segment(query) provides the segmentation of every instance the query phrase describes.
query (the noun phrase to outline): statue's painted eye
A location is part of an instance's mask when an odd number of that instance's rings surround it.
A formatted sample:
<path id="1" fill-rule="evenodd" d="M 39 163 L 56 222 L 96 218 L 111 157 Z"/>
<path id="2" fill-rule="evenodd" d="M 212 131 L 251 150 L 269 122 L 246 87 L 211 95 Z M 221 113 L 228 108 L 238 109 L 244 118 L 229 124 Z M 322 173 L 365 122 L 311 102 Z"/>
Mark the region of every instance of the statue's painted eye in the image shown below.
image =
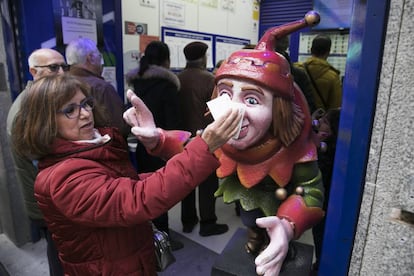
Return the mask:
<path id="1" fill-rule="evenodd" d="M 258 100 L 252 97 L 248 97 L 246 100 L 247 103 L 251 105 L 255 105 L 259 103 Z"/>

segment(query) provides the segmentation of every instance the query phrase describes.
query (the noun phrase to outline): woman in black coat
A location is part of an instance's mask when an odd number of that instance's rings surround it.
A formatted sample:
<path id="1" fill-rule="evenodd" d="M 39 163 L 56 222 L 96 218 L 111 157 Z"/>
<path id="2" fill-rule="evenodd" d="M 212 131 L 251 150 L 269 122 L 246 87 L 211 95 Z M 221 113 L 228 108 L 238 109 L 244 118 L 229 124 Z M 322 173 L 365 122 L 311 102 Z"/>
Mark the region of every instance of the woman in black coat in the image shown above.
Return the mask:
<path id="1" fill-rule="evenodd" d="M 166 130 L 182 129 L 182 124 L 179 106 L 178 92 L 180 88 L 180 82 L 177 76 L 169 69 L 170 65 L 170 53 L 168 45 L 160 41 L 152 41 L 147 45 L 144 55 L 140 60 L 139 67 L 133 70 L 127 74 L 127 80 L 128 84 L 143 101 L 153 114 L 155 123 L 159 127 Z M 136 151 L 136 164 L 139 164 L 137 168 L 138 172 L 149 172 L 154 171 L 164 166 L 165 162 L 161 159 L 148 154 L 142 145 L 138 143 Z M 157 228 L 169 234 L 168 212 L 153 221 Z M 173 250 L 177 250 L 183 247 L 183 244 L 173 239 L 171 242 Z"/>

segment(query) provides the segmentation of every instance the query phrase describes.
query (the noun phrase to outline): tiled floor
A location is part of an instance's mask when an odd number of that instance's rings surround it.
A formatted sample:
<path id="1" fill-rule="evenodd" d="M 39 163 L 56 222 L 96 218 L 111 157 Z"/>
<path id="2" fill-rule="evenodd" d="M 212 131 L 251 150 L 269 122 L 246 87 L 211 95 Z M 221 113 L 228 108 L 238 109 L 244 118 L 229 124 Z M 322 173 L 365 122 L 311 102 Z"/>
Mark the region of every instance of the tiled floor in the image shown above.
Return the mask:
<path id="1" fill-rule="evenodd" d="M 0 260 L 9 272 L 11 276 L 48 276 L 48 268 L 46 256 L 46 244 L 43 239 L 35 244 L 29 243 L 19 248 L 13 245 L 4 234 L 0 234 Z M 198 224 L 192 233 L 187 234 L 182 232 L 182 227 L 180 219 L 180 203 L 170 210 L 169 216 L 171 229 L 200 244 L 219 254 L 220 254 L 239 226 L 243 227 L 238 217 L 236 216 L 233 204 L 229 205 L 223 203 L 220 197 L 216 204 L 216 211 L 218 218 L 218 223 L 227 223 L 230 228 L 228 232 L 222 235 L 206 237 L 202 237 L 198 235 L 199 228 Z M 302 243 L 312 244 L 312 233 L 309 231 L 304 234 L 300 240 Z"/>

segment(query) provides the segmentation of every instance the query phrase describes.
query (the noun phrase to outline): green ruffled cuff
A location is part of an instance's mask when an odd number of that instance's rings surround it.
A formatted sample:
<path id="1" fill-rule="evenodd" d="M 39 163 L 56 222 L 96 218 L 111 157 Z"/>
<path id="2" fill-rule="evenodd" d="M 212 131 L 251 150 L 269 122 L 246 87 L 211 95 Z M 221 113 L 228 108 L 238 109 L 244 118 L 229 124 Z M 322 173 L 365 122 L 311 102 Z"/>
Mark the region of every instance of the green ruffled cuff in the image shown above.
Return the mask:
<path id="1" fill-rule="evenodd" d="M 215 197 L 223 197 L 223 201 L 226 203 L 230 203 L 239 200 L 241 205 L 244 210 L 249 211 L 259 208 L 267 216 L 271 216 L 276 214 L 279 207 L 283 202 L 275 197 L 275 192 L 279 187 L 270 177 L 266 177 L 260 184 L 249 189 L 245 188 L 240 182 L 236 174 L 222 179 L 218 189 L 215 193 Z M 284 187 L 287 192 L 287 198 L 291 195 L 296 194 L 296 187 L 303 187 L 303 192 L 302 196 L 305 202 L 307 207 L 322 207 L 324 196 L 321 174 L 317 166 L 316 162 L 312 161 L 295 166 L 291 181 L 289 184 Z"/>

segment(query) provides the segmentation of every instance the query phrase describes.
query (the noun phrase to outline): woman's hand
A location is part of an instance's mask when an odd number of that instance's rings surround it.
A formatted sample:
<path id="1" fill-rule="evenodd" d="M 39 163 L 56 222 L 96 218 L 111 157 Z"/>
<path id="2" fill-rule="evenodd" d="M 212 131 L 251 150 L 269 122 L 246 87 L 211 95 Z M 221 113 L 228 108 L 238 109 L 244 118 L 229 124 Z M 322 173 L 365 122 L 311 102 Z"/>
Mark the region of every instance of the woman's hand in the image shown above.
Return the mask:
<path id="1" fill-rule="evenodd" d="M 290 223 L 285 219 L 281 219 L 276 216 L 269 216 L 256 219 L 256 223 L 259 227 L 266 228 L 267 231 L 270 238 L 270 242 L 266 249 L 255 259 L 256 271 L 258 275 L 271 276 L 275 276 L 279 275 L 281 267 L 286 256 L 288 251 L 288 246 L 289 242 L 293 237 L 294 231 Z"/>
<path id="2" fill-rule="evenodd" d="M 206 127 L 202 133 L 201 138 L 207 143 L 210 152 L 213 152 L 228 141 L 230 139 L 235 136 L 238 130 L 240 120 L 242 120 L 243 114 L 238 107 L 232 106 L 223 116 L 213 122 Z"/>
<path id="3" fill-rule="evenodd" d="M 130 88 L 127 92 L 127 98 L 131 103 L 133 107 L 124 112 L 123 117 L 126 122 L 132 127 L 131 131 L 144 146 L 147 150 L 151 150 L 155 148 L 159 142 L 160 136 L 160 132 L 156 127 L 154 121 L 153 116 L 151 112 L 140 98 L 136 96 L 134 92 Z"/>

